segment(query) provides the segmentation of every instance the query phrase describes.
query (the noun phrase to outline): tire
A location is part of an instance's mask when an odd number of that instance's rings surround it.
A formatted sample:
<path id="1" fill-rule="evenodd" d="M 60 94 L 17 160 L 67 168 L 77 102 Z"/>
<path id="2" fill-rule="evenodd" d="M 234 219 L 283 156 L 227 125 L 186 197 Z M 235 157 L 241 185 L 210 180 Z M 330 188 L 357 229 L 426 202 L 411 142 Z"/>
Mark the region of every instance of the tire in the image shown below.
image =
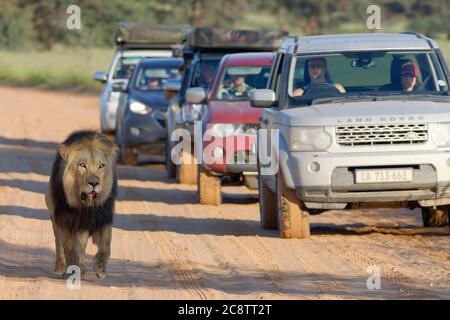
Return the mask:
<path id="1" fill-rule="evenodd" d="M 125 146 L 124 148 L 124 152 L 122 160 L 123 164 L 129 166 L 133 166 L 137 165 L 137 156 L 138 156 L 133 150 L 133 148 Z"/>
<path id="2" fill-rule="evenodd" d="M 198 200 L 200 204 L 207 205 L 211 205 L 218 206 L 222 203 L 221 188 L 221 181 L 219 177 L 213 175 L 206 170 L 202 168 L 198 168 L 199 173 L 198 184 Z"/>
<path id="3" fill-rule="evenodd" d="M 441 206 L 434 209 L 431 207 L 423 207 L 422 210 L 422 218 L 424 227 L 441 227 L 447 225 L 449 222 L 449 210 L 448 206 Z"/>
<path id="4" fill-rule="evenodd" d="M 310 237 L 310 227 L 308 219 L 308 212 L 302 202 L 298 200 L 294 191 L 286 187 L 280 170 L 277 174 L 276 207 L 280 237 L 286 239 L 295 238 L 299 238 L 301 239 Z"/>
<path id="5" fill-rule="evenodd" d="M 260 218 L 261 228 L 266 229 L 273 230 L 278 229 L 276 198 L 276 194 L 271 191 L 264 183 L 260 173 L 260 169 L 258 164 L 258 187 L 259 193 L 258 191 L 259 204 Z"/>
<path id="6" fill-rule="evenodd" d="M 170 136 L 168 136 L 167 138 L 166 136 L 165 151 L 165 164 L 166 174 L 167 178 L 171 179 L 175 179 L 176 177 L 176 165 L 172 162 L 171 157 L 171 151 L 173 146 L 170 140 Z"/>
<path id="7" fill-rule="evenodd" d="M 193 154 L 182 151 L 180 158 L 181 164 L 176 166 L 177 170 L 177 177 L 178 183 L 182 184 L 197 185 L 197 165 Z"/>

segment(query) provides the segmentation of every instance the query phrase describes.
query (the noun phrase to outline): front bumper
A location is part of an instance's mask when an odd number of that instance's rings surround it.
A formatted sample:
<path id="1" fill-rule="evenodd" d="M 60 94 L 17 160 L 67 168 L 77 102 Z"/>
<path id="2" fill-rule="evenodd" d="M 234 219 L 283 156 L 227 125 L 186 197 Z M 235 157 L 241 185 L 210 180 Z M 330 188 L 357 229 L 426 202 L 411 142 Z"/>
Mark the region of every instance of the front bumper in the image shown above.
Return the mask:
<path id="1" fill-rule="evenodd" d="M 287 159 L 288 163 L 283 169 L 290 177 L 298 197 L 303 201 L 321 203 L 358 203 L 381 202 L 419 201 L 422 206 L 429 206 L 450 203 L 450 151 L 425 151 L 427 152 L 377 153 L 332 154 L 326 153 L 311 153 L 289 152 Z M 355 169 L 368 168 L 397 168 L 400 167 L 413 167 L 413 182 L 359 184 L 355 183 Z M 309 170 L 314 162 L 318 164 L 320 168 L 316 173 Z M 438 199 L 446 200 L 435 201 Z"/>
<path id="2" fill-rule="evenodd" d="M 213 142 L 208 141 L 203 143 L 203 163 L 205 168 L 213 172 L 222 174 L 229 173 L 233 173 L 240 174 L 244 173 L 253 174 L 257 172 L 256 141 L 256 135 L 249 135 L 244 134 L 240 135 L 236 135 L 223 138 L 216 138 Z M 223 151 L 223 157 L 218 157 L 214 156 L 214 150 L 220 147 Z"/>
<path id="3" fill-rule="evenodd" d="M 124 122 L 125 127 L 124 134 L 124 140 L 127 145 L 135 146 L 155 143 L 165 139 L 166 135 L 165 122 L 165 113 L 162 111 L 156 110 L 147 115 L 141 115 L 130 112 L 125 115 Z"/>

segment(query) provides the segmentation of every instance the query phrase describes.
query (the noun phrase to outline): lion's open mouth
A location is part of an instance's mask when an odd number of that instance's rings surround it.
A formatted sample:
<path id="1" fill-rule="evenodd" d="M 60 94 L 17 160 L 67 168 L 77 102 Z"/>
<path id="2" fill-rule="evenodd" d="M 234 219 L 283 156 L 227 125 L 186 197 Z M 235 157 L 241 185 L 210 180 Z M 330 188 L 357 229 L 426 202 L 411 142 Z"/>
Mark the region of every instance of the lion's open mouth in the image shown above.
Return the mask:
<path id="1" fill-rule="evenodd" d="M 84 201 L 89 200 L 87 201 L 91 201 L 97 197 L 97 193 L 94 191 L 88 193 L 82 192 L 81 195 L 81 199 Z"/>

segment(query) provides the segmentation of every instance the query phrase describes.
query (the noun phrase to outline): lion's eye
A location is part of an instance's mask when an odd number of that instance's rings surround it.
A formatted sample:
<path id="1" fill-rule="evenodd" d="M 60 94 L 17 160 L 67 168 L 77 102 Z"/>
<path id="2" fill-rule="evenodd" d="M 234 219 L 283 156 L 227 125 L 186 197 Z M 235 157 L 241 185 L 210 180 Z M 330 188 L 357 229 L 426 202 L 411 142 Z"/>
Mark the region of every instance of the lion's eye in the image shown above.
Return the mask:
<path id="1" fill-rule="evenodd" d="M 86 168 L 86 164 L 84 163 L 80 163 L 79 166 L 83 168 Z"/>
<path id="2" fill-rule="evenodd" d="M 100 164 L 99 167 L 99 169 L 102 169 L 106 166 L 104 164 Z"/>

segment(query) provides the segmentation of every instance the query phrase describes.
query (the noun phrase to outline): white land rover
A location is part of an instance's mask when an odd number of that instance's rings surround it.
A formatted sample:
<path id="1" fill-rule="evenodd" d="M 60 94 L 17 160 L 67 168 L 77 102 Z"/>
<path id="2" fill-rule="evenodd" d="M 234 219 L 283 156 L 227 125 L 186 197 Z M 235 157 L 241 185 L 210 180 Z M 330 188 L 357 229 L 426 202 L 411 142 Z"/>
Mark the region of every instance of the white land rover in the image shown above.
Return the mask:
<path id="1" fill-rule="evenodd" d="M 279 228 L 281 238 L 306 238 L 310 233 L 308 214 L 330 209 L 362 208 L 367 206 L 422 208 L 423 224 L 428 227 L 447 225 L 450 200 L 450 109 L 449 70 L 441 52 L 435 41 L 415 33 L 400 34 L 368 34 L 292 37 L 287 39 L 279 50 L 272 71 L 268 89 L 254 90 L 251 97 L 252 106 L 265 108 L 261 121 L 261 129 L 279 131 L 279 144 L 271 143 L 271 157 L 259 160 L 259 191 L 261 220 L 263 228 Z M 275 161 L 279 166 L 279 170 L 267 170 Z"/>

